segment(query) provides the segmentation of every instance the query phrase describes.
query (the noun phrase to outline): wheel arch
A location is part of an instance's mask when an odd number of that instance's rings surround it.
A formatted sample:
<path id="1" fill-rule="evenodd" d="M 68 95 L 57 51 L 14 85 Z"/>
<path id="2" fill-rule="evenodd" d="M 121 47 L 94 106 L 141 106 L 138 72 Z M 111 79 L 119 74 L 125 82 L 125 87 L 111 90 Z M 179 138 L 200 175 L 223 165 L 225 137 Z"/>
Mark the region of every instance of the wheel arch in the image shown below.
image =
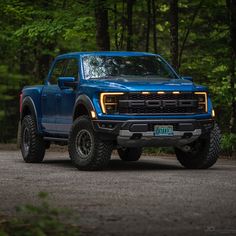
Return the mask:
<path id="1" fill-rule="evenodd" d="M 85 115 L 87 115 L 92 119 L 91 111 L 95 111 L 95 109 L 91 100 L 87 95 L 80 95 L 77 99 L 74 107 L 73 116 L 73 121 L 80 116 Z"/>
<path id="2" fill-rule="evenodd" d="M 36 122 L 37 127 L 37 131 L 39 131 L 38 118 L 36 107 L 32 98 L 28 96 L 24 98 L 22 104 L 22 111 L 20 115 L 20 119 L 21 123 L 23 119 L 26 115 L 32 115 L 34 118 Z"/>

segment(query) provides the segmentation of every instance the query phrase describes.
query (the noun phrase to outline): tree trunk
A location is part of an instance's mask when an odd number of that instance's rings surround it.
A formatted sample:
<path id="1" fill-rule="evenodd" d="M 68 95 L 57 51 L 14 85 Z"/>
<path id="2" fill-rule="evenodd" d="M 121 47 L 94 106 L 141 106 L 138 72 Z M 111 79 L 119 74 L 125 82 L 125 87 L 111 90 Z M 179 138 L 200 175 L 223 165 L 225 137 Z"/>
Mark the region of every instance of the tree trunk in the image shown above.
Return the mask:
<path id="1" fill-rule="evenodd" d="M 44 80 L 46 77 L 50 67 L 51 61 L 52 63 L 53 57 L 49 54 L 44 54 L 40 55 L 38 62 L 39 60 L 39 68 L 38 66 L 39 72 L 39 80 L 40 82 Z M 49 45 L 51 46 L 46 46 L 51 50 L 56 46 L 54 45 Z"/>
<path id="2" fill-rule="evenodd" d="M 95 0 L 95 12 L 96 30 L 96 38 L 97 50 L 102 51 L 109 51 L 110 49 L 110 41 L 109 32 L 108 27 L 109 29 L 108 20 L 108 11 L 106 7 L 106 1 L 104 0 Z"/>
<path id="3" fill-rule="evenodd" d="M 196 17 L 198 13 L 201 8 L 202 4 L 203 4 L 204 0 L 201 0 L 199 3 L 198 7 L 195 10 L 192 17 L 189 27 L 187 29 L 185 35 L 184 33 L 184 38 L 181 46 L 179 52 L 179 57 L 178 68 L 180 68 L 182 59 L 183 52 L 185 48 L 185 45 L 187 41 L 190 31 L 191 30 L 194 23 Z"/>
<path id="4" fill-rule="evenodd" d="M 226 2 L 228 9 L 229 20 L 230 36 L 230 48 L 231 46 L 230 55 L 230 64 L 229 68 L 230 78 L 230 85 L 232 93 L 232 107 L 230 125 L 230 130 L 232 133 L 236 133 L 236 98 L 235 100 L 236 94 L 235 90 L 236 76 L 235 68 L 236 64 L 236 1 L 234 0 L 226 0 Z"/>
<path id="5" fill-rule="evenodd" d="M 170 26 L 170 46 L 171 62 L 172 66 L 178 71 L 178 0 L 170 0 L 170 10 L 169 14 Z"/>
<path id="6" fill-rule="evenodd" d="M 120 38 L 119 43 L 119 49 L 123 49 L 123 47 L 124 35 L 126 22 L 125 21 L 125 0 L 123 0 L 122 3 L 122 19 L 121 26 L 122 26 Z"/>
<path id="7" fill-rule="evenodd" d="M 147 21 L 146 36 L 146 44 L 145 51 L 148 52 L 149 50 L 149 40 L 150 36 L 149 38 L 150 34 L 150 24 L 151 8 L 151 0 L 147 0 Z"/>
<path id="8" fill-rule="evenodd" d="M 20 54 L 19 57 L 20 60 L 19 63 L 20 74 L 22 75 L 26 75 L 28 71 L 27 70 L 27 65 L 26 61 L 27 55 L 27 51 L 23 48 L 25 47 L 20 47 L 19 54 Z M 24 44 L 22 39 L 21 45 L 25 45 Z"/>
<path id="9" fill-rule="evenodd" d="M 135 0 L 127 0 L 127 51 L 132 51 L 133 49 L 132 41 L 133 33 L 132 21 L 133 15 L 132 17 L 133 13 L 133 7 Z"/>
<path id="10" fill-rule="evenodd" d="M 118 32 L 118 28 L 117 13 L 117 6 L 118 5 L 114 4 L 114 23 L 115 37 L 115 44 L 116 50 L 119 50 L 118 37 L 118 33 L 117 30 Z"/>
<path id="11" fill-rule="evenodd" d="M 157 53 L 157 40 L 156 25 L 156 11 L 155 0 L 152 0 L 152 20 L 153 36 L 153 43 L 154 53 Z"/>

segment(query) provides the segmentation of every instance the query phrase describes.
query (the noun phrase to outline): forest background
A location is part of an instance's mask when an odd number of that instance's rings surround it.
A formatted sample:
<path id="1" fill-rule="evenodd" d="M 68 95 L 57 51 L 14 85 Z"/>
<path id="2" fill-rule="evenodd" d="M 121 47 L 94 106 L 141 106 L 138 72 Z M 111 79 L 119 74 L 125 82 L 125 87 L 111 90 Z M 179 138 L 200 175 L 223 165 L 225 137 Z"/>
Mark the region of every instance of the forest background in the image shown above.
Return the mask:
<path id="1" fill-rule="evenodd" d="M 218 122 L 222 131 L 222 148 L 224 152 L 230 155 L 235 151 L 236 139 L 236 39 L 236 0 L 127 0 L 24 0 L 0 0 L 0 143 L 16 142 L 17 125 L 19 117 L 19 94 L 24 85 L 42 84 L 52 61 L 58 54 L 75 51 L 95 51 L 100 50 L 111 51 L 142 51 L 160 54 L 170 62 L 180 75 L 193 77 L 195 83 L 208 86 L 214 105 Z"/>

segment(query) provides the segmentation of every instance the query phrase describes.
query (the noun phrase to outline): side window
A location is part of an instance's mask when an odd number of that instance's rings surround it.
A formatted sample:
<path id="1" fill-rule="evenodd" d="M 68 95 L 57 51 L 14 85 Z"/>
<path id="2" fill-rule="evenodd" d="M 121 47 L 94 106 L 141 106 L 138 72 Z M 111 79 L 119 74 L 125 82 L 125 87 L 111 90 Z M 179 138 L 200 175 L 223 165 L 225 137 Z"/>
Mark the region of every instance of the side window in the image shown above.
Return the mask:
<path id="1" fill-rule="evenodd" d="M 68 61 L 67 59 L 67 64 L 64 75 L 66 77 L 76 77 L 74 78 L 78 79 L 78 61 L 75 59 L 69 59 Z"/>
<path id="2" fill-rule="evenodd" d="M 57 61 L 53 68 L 53 70 L 51 74 L 51 76 L 49 80 L 50 84 L 57 84 L 57 81 L 58 77 L 63 76 L 64 72 L 64 69 L 66 64 L 66 60 L 61 60 Z"/>

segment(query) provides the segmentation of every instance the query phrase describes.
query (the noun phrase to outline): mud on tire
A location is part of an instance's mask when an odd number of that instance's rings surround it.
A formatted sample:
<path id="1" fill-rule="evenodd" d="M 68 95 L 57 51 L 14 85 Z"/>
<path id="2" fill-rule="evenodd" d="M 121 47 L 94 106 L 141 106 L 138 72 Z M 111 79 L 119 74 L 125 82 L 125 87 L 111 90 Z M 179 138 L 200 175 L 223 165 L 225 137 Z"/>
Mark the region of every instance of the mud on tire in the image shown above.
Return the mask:
<path id="1" fill-rule="evenodd" d="M 110 159 L 113 147 L 113 143 L 108 141 L 101 140 L 99 136 L 94 132 L 91 122 L 88 116 L 81 116 L 75 120 L 70 131 L 68 148 L 69 154 L 72 161 L 77 168 L 81 170 L 99 170 L 103 169 L 107 166 Z"/>
<path id="2" fill-rule="evenodd" d="M 215 123 L 214 127 L 211 131 L 206 137 L 202 138 L 200 138 L 191 145 L 191 151 L 189 152 L 185 152 L 177 148 L 175 148 L 175 152 L 178 160 L 184 167 L 191 169 L 206 169 L 212 166 L 217 160 L 219 156 L 220 150 L 220 130 L 217 124 Z"/>

